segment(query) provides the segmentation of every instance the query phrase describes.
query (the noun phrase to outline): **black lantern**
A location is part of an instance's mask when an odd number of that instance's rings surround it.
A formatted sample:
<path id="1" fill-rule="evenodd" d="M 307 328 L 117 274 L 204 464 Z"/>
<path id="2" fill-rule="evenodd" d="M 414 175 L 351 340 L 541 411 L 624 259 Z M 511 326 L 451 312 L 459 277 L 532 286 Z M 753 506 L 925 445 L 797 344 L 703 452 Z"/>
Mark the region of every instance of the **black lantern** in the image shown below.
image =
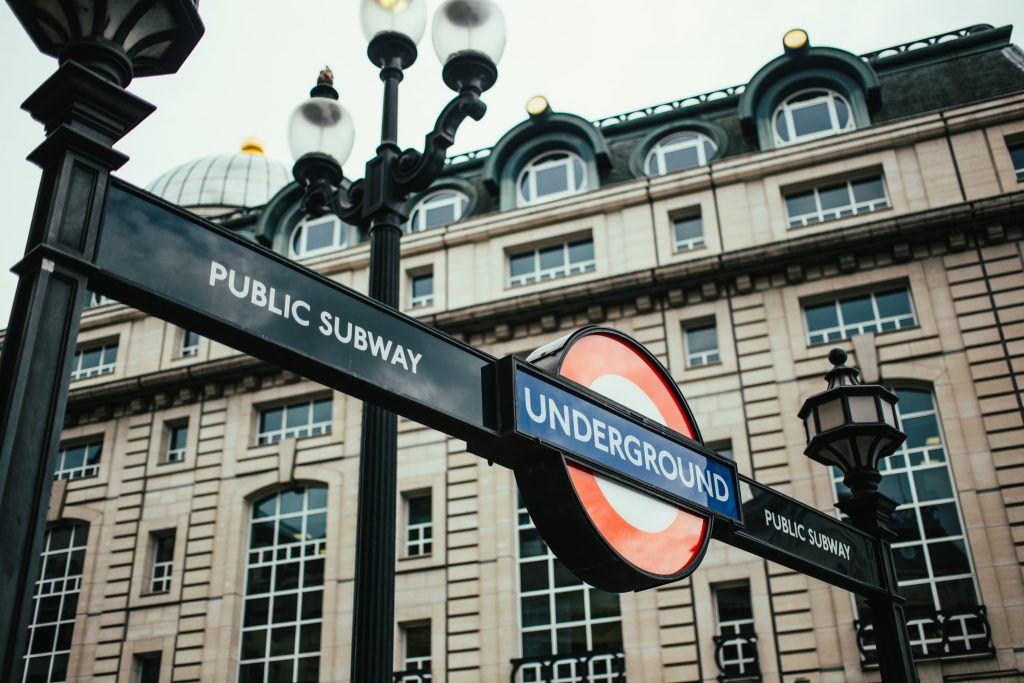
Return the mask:
<path id="1" fill-rule="evenodd" d="M 838 467 L 844 473 L 844 481 L 854 494 L 864 490 L 875 490 L 880 479 L 877 461 L 892 454 L 906 440 L 906 435 L 897 428 L 895 408 L 898 398 L 894 393 L 879 385 L 861 384 L 858 379 L 859 371 L 845 365 L 847 353 L 838 347 L 830 351 L 828 359 L 835 366 L 827 373 L 828 389 L 807 399 L 798 414 L 804 423 L 808 445 L 804 454 L 822 464 Z"/>
<path id="2" fill-rule="evenodd" d="M 8 0 L 9 5 L 40 51 L 58 58 L 61 63 L 71 60 L 81 63 L 122 87 L 127 86 L 133 76 L 149 76 L 176 73 L 205 31 L 197 11 L 197 0 L 108 0 L 104 2 L 58 2 L 42 0 Z"/>

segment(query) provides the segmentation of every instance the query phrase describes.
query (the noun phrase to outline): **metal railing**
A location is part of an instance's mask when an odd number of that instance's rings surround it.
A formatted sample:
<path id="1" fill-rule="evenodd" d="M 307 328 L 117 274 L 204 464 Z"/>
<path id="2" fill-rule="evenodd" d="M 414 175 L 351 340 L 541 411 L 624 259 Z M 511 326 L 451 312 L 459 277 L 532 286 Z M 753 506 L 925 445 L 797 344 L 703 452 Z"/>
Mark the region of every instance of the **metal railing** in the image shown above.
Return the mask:
<path id="1" fill-rule="evenodd" d="M 409 668 L 403 671 L 395 671 L 392 678 L 393 683 L 432 683 L 432 674 L 429 668 L 424 669 L 416 668 Z"/>
<path id="2" fill-rule="evenodd" d="M 941 610 L 906 620 L 915 660 L 920 661 L 958 657 L 977 657 L 995 654 L 986 607 L 980 605 L 975 607 Z M 871 667 L 878 663 L 873 627 L 868 619 L 854 620 L 862 666 Z"/>
<path id="3" fill-rule="evenodd" d="M 935 45 L 960 39 L 980 31 L 992 29 L 992 24 L 978 24 L 924 38 L 866 53 L 860 56 L 862 60 L 869 63 L 892 56 Z"/>
<path id="4" fill-rule="evenodd" d="M 527 657 L 511 660 L 512 670 L 510 676 L 510 683 L 626 683 L 626 677 L 624 652 L 616 650 L 596 650 L 585 652 Z"/>
<path id="5" fill-rule="evenodd" d="M 760 669 L 757 645 L 757 637 L 753 632 L 712 636 L 715 647 L 715 661 L 720 673 L 717 677 L 718 681 L 724 683 L 728 681 L 760 681 L 762 677 Z"/>

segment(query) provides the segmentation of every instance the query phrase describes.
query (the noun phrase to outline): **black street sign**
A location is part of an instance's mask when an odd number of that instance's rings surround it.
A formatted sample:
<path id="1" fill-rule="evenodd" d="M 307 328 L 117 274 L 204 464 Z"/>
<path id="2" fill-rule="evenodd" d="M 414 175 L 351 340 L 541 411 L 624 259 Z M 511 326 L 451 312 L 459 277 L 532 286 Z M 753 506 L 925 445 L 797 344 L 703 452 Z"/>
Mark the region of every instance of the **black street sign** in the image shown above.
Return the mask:
<path id="1" fill-rule="evenodd" d="M 491 384 L 494 358 L 344 286 L 115 179 L 107 199 L 97 254 L 94 289 L 246 352 L 350 394 L 378 404 L 466 440 L 477 440 L 495 432 L 494 391 L 484 390 Z"/>
<path id="2" fill-rule="evenodd" d="M 741 529 L 715 529 L 715 536 L 735 546 L 788 567 L 859 594 L 868 595 L 879 592 L 881 585 L 873 539 L 866 534 L 832 517 L 741 475 L 740 485 L 745 526 Z"/>

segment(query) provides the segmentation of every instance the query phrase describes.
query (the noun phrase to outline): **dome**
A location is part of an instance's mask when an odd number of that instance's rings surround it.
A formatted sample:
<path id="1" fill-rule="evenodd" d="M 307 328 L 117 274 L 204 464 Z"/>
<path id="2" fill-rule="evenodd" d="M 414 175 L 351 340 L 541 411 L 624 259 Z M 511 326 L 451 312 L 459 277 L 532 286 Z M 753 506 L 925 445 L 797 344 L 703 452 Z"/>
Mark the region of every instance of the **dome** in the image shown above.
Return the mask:
<path id="1" fill-rule="evenodd" d="M 205 157 L 185 163 L 163 174 L 148 186 L 148 190 L 166 200 L 184 207 L 217 207 L 232 208 L 261 206 L 292 180 L 290 171 L 283 163 L 271 160 L 264 155 L 263 147 L 256 140 L 246 139 L 238 153 Z"/>

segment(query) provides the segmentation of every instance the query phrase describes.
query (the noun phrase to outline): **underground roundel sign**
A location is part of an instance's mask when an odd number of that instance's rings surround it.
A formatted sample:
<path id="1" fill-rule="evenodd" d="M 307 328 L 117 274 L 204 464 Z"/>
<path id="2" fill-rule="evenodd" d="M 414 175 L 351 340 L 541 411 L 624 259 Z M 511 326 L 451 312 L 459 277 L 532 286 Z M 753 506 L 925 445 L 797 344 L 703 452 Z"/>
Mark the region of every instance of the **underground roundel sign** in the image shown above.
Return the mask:
<path id="1" fill-rule="evenodd" d="M 597 588 L 618 592 L 647 588 L 683 578 L 697 568 L 710 539 L 712 518 L 651 496 L 563 457 L 543 457 L 516 471 L 517 484 L 536 526 L 552 550 L 576 575 Z M 701 444 L 700 432 L 678 387 L 660 363 L 636 341 L 610 328 L 587 327 L 536 351 L 530 358 L 535 366 L 573 381 Z M 571 429 L 601 430 L 601 436 L 612 439 L 610 451 L 642 457 L 641 442 L 607 426 L 579 421 Z M 522 410 L 527 412 L 527 419 L 558 428 L 559 404 L 535 390 Z M 677 477 L 686 477 L 686 463 L 669 459 Z M 662 459 L 662 469 L 668 470 L 669 461 Z M 570 410 L 565 416 L 576 417 Z"/>

